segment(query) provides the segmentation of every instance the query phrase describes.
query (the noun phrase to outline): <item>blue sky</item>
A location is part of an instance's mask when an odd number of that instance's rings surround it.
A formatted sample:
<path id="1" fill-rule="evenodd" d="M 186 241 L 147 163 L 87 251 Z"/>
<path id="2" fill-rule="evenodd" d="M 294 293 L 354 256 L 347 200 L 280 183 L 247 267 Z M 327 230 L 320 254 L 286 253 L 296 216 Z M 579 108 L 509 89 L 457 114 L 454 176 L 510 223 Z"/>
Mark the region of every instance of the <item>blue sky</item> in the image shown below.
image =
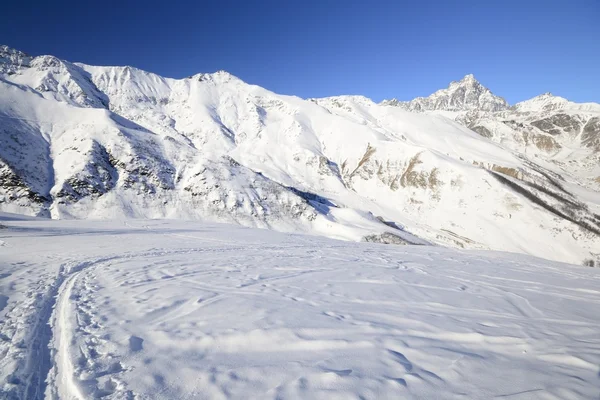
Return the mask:
<path id="1" fill-rule="evenodd" d="M 0 42 L 34 55 L 52 54 L 64 59 L 99 65 L 130 65 L 166 76 L 179 78 L 199 73 L 224 69 L 250 83 L 258 84 L 276 92 L 304 97 L 319 97 L 343 94 L 361 94 L 376 100 L 395 97 L 405 100 L 427 95 L 470 73 L 497 94 L 514 103 L 548 91 L 575 101 L 600 101 L 600 0 L 473 0 L 365 1 L 343 0 L 184 1 L 150 2 L 146 1 L 92 2 L 54 0 L 26 2 L 13 1 L 3 5 Z"/>

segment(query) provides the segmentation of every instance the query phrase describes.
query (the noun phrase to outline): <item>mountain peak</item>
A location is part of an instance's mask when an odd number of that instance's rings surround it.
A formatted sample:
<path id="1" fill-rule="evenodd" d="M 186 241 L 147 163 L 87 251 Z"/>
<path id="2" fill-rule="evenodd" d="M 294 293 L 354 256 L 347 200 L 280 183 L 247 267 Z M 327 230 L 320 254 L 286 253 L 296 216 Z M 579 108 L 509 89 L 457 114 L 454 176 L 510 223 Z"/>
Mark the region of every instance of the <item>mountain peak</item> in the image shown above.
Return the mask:
<path id="1" fill-rule="evenodd" d="M 26 56 L 27 54 L 16 49 L 10 47 L 6 45 L 0 45 L 0 55 L 9 54 L 21 54 Z"/>
<path id="2" fill-rule="evenodd" d="M 556 96 L 549 92 L 539 95 L 527 100 L 515 104 L 514 108 L 518 111 L 523 112 L 531 112 L 552 111 L 566 107 L 571 103 L 566 99 L 559 96 Z"/>
<path id="3" fill-rule="evenodd" d="M 467 74 L 462 78 L 460 82 L 465 83 L 479 83 L 476 78 L 475 78 L 473 74 Z"/>
<path id="4" fill-rule="evenodd" d="M 198 73 L 187 78 L 188 79 L 197 80 L 201 82 L 208 81 L 217 83 L 238 82 L 243 82 L 241 79 L 230 73 L 224 70 L 220 70 L 212 73 Z"/>
<path id="5" fill-rule="evenodd" d="M 475 77 L 473 74 L 466 74 L 461 80 L 457 81 L 452 81 L 448 87 L 447 89 L 443 89 L 441 90 L 446 90 L 459 87 L 460 87 L 482 88 L 487 90 Z"/>
<path id="6" fill-rule="evenodd" d="M 17 69 L 22 66 L 29 66 L 29 64 L 32 59 L 32 57 L 25 53 L 16 49 L 10 47 L 6 45 L 0 45 L 0 72 L 13 72 Z"/>
<path id="7" fill-rule="evenodd" d="M 489 89 L 485 87 L 475 78 L 473 74 L 467 74 L 459 81 L 452 81 L 446 89 L 439 90 L 427 97 L 420 97 L 408 102 L 402 102 L 395 100 L 384 100 L 381 104 L 400 107 L 410 111 L 429 111 L 433 110 L 448 111 L 469 111 L 473 110 L 488 111 L 498 111 L 503 110 L 509 107 L 508 103 L 502 98 L 493 94 Z"/>

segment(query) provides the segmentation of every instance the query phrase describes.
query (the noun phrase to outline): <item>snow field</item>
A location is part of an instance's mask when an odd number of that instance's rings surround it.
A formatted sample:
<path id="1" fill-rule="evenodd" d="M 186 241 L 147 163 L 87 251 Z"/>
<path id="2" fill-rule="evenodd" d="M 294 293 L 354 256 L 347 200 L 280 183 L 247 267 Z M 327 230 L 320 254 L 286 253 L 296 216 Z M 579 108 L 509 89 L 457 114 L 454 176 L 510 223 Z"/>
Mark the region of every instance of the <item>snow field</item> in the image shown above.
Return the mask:
<path id="1" fill-rule="evenodd" d="M 492 252 L 461 251 L 429 246 L 392 246 L 347 242 L 225 225 L 176 221 L 75 221 L 11 220 L 0 233 L 1 291 L 4 306 L 0 312 L 0 390 L 10 398 L 93 398 L 123 399 L 222 398 L 345 398 L 446 398 L 577 399 L 597 397 L 600 359 L 600 274 L 598 270 L 545 261 L 527 256 Z"/>

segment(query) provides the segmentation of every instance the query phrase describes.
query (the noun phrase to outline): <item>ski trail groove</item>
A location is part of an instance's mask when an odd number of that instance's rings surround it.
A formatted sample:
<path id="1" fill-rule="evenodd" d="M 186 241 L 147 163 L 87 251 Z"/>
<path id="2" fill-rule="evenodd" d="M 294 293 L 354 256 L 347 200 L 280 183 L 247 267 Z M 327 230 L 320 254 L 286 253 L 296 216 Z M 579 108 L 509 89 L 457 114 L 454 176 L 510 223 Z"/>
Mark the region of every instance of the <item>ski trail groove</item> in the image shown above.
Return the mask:
<path id="1" fill-rule="evenodd" d="M 61 284 L 57 294 L 53 312 L 50 320 L 52 329 L 52 344 L 54 351 L 52 364 L 48 372 L 46 381 L 50 387 L 50 390 L 54 398 L 85 399 L 86 397 L 82 392 L 75 378 L 75 367 L 72 362 L 70 347 L 74 340 L 73 333 L 76 329 L 72 317 L 75 311 L 71 309 L 75 307 L 72 297 L 73 288 L 80 275 L 86 271 L 101 264 L 122 257 L 115 256 L 78 262 L 62 274 Z"/>
<path id="2" fill-rule="evenodd" d="M 26 373 L 26 384 L 23 398 L 35 400 L 44 398 L 44 394 L 46 387 L 46 379 L 52 366 L 50 344 L 52 336 L 52 330 L 50 325 L 53 309 L 64 278 L 63 272 L 64 264 L 59 271 L 57 279 L 48 291 L 37 318 L 37 323 L 32 332 L 32 341 L 25 365 Z"/>
<path id="3" fill-rule="evenodd" d="M 48 389 L 56 395 L 57 383 L 55 379 L 57 375 L 66 376 L 60 371 L 69 368 L 68 357 L 63 350 L 68 348 L 69 341 L 64 337 L 71 334 L 67 331 L 71 327 L 64 322 L 70 303 L 71 290 L 78 276 L 84 269 L 118 257 L 109 257 L 96 260 L 69 262 L 62 264 L 54 281 L 47 290 L 37 312 L 36 321 L 30 335 L 30 342 L 23 371 L 18 378 L 24 380 L 24 389 L 16 394 L 16 399 L 43 400 Z M 77 388 L 75 384 L 72 393 L 65 398 L 84 398 L 80 395 L 76 396 Z M 61 348 L 55 353 L 56 344 L 60 344 Z M 57 359 L 61 361 L 61 365 L 57 365 Z M 57 336 L 57 327 L 61 334 Z"/>
<path id="4" fill-rule="evenodd" d="M 85 399 L 89 397 L 83 392 L 75 376 L 76 369 L 73 360 L 71 346 L 75 339 L 73 334 L 78 328 L 75 318 L 76 304 L 73 300 L 73 289 L 80 276 L 91 269 L 108 262 L 120 259 L 128 259 L 150 255 L 156 255 L 158 252 L 148 252 L 134 253 L 63 264 L 48 297 L 48 301 L 44 304 L 40 318 L 40 323 L 34 334 L 34 342 L 38 343 L 37 347 L 30 353 L 29 357 L 33 365 L 38 365 L 38 370 L 34 371 L 28 381 L 25 399 L 43 399 L 47 390 L 53 398 L 78 399 Z M 187 249 L 173 252 L 164 251 L 159 254 L 186 253 L 194 250 Z M 39 356 L 45 361 L 38 364 Z M 43 355 L 38 356 L 41 351 Z"/>
<path id="5" fill-rule="evenodd" d="M 73 379 L 74 373 L 74 367 L 70 359 L 69 346 L 72 340 L 72 333 L 73 327 L 70 320 L 71 295 L 73 287 L 80 272 L 75 272 L 66 279 L 59 294 L 55 310 L 55 314 L 53 322 L 54 344 L 57 351 L 54 362 L 55 369 L 53 380 L 55 393 L 60 398 L 69 398 L 84 399 L 76 383 Z"/>

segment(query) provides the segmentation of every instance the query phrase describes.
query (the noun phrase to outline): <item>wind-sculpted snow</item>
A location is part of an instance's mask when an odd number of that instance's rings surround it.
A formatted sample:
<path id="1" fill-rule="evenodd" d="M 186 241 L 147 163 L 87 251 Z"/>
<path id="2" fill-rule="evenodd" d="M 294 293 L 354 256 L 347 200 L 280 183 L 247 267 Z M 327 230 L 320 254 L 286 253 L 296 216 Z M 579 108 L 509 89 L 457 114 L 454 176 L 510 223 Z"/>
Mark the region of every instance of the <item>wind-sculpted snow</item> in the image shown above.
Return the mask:
<path id="1" fill-rule="evenodd" d="M 392 246 L 347 242 L 225 225 L 170 221 L 91 222 L 24 219 L 2 215 L 5 228 L 0 230 L 0 256 L 3 266 L 0 276 L 0 397 L 11 399 L 59 398 L 64 399 L 171 399 L 175 398 L 348 399 L 444 398 L 589 399 L 597 397 L 600 362 L 600 313 L 600 271 L 507 253 L 463 251 L 427 246 Z"/>
<path id="2" fill-rule="evenodd" d="M 239 223 L 246 226 L 315 234 L 347 240 L 429 244 L 465 248 L 506 250 L 580 264 L 600 257 L 600 202 L 592 184 L 584 185 L 562 165 L 528 153 L 532 144 L 549 152 L 562 147 L 561 133 L 582 129 L 581 142 L 588 153 L 600 145 L 596 133 L 599 121 L 555 114 L 540 114 L 528 124 L 535 130 L 521 136 L 527 154 L 516 153 L 517 145 L 506 144 L 482 116 L 514 112 L 470 75 L 436 94 L 433 111 L 408 112 L 399 107 L 379 105 L 360 95 L 307 100 L 277 94 L 244 82 L 224 71 L 173 80 L 131 67 L 98 67 L 64 61 L 51 56 L 32 57 L 2 46 L 0 56 L 0 210 L 56 218 L 180 218 Z M 522 114 L 532 118 L 531 105 L 524 104 Z M 589 157 L 591 171 L 598 166 Z M 533 102 L 548 107 L 547 100 Z M 520 121 L 506 124 L 518 128 Z"/>

